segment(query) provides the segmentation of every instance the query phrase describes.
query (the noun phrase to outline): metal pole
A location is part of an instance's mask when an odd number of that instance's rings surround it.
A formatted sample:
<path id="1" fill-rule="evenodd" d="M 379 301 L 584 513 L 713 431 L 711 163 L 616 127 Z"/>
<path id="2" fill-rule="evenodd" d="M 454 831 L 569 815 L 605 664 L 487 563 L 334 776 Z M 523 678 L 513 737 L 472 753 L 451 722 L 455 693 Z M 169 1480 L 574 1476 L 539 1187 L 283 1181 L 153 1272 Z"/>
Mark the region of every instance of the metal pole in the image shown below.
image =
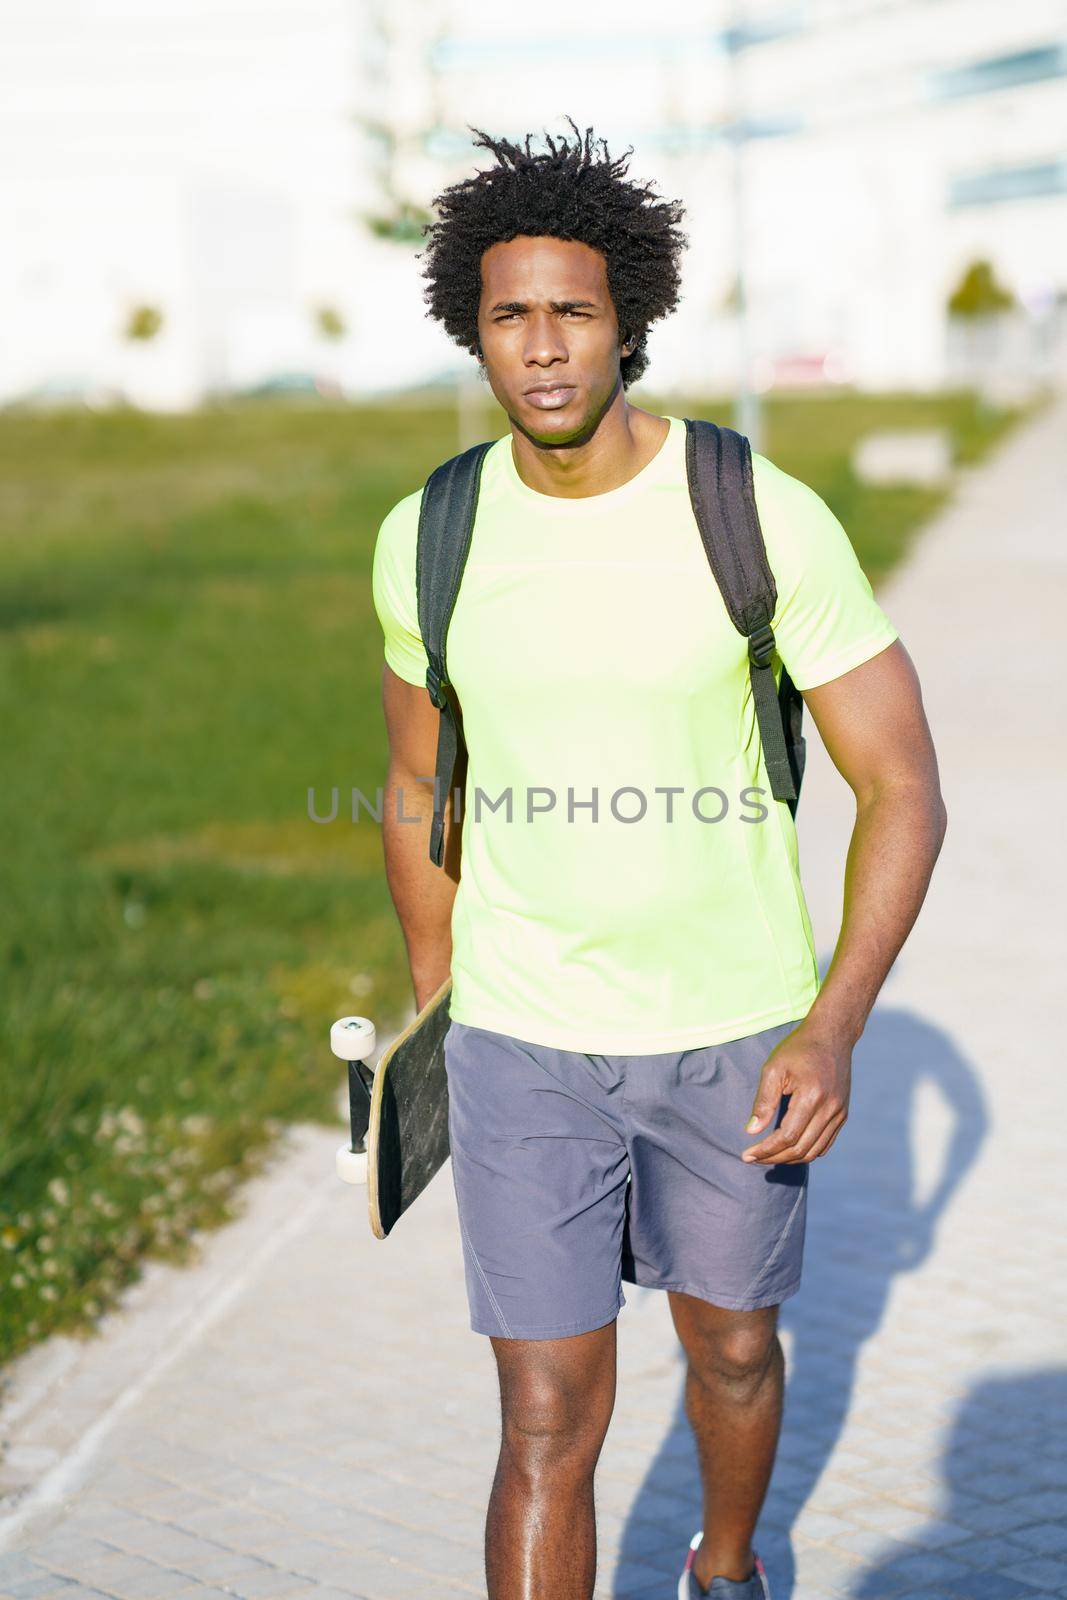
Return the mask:
<path id="1" fill-rule="evenodd" d="M 762 436 L 762 410 L 759 393 L 752 385 L 751 330 L 748 306 L 744 153 L 745 136 L 739 59 L 742 48 L 742 0 L 732 0 L 727 47 L 729 92 L 729 118 L 728 133 L 730 149 L 738 344 L 738 373 L 736 406 L 738 431 L 747 436 L 753 451 L 761 452 Z"/>
<path id="2" fill-rule="evenodd" d="M 485 421 L 483 416 L 481 384 L 477 375 L 469 370 L 462 370 L 457 376 L 455 391 L 458 450 L 464 451 L 484 438 Z"/>

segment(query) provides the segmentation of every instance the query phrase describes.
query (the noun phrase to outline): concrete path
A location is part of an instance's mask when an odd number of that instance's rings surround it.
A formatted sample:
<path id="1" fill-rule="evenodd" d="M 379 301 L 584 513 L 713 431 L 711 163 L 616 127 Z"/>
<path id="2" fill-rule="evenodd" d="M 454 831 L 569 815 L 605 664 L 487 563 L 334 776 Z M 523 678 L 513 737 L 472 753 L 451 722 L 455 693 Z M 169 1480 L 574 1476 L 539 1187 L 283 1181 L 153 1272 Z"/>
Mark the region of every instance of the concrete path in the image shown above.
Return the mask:
<path id="1" fill-rule="evenodd" d="M 829 1156 L 813 1165 L 804 1289 L 782 1309 L 789 1382 L 784 1437 L 757 1538 L 778 1599 L 1039 1600 L 1067 1596 L 1067 1257 L 1063 1064 L 1056 1045 L 1065 877 L 1060 835 L 1065 776 L 1060 632 L 1067 605 L 1067 404 L 1061 403 L 975 473 L 883 599 L 920 669 L 943 763 L 951 829 L 932 895 L 858 1052 L 851 1120 Z M 93 1342 L 56 1340 L 14 1366 L 0 1425 L 0 1596 L 134 1599 L 405 1600 L 483 1594 L 481 1528 L 497 1441 L 496 1391 L 488 1341 L 469 1333 L 448 1171 L 386 1246 L 371 1240 L 356 1198 L 332 1176 L 339 1130 L 293 1129 L 271 1168 L 248 1187 L 243 1218 L 204 1240 L 201 1263 L 183 1271 L 153 1265 Z M 662 1295 L 632 1290 L 620 1320 L 620 1398 L 598 1477 L 602 1597 L 668 1600 L 699 1509 L 694 1459 L 680 1409 L 681 1368 Z M 850 811 L 847 791 L 814 750 L 801 823 L 804 872 L 822 949 L 833 945 Z"/>

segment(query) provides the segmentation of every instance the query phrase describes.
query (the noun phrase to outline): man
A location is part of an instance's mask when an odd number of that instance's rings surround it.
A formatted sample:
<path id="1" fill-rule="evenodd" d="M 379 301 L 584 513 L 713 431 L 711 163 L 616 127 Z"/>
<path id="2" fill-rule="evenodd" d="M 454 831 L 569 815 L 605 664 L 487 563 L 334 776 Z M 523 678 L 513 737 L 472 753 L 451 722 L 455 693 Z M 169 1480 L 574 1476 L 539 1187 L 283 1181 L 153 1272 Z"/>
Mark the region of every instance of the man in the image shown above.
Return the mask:
<path id="1" fill-rule="evenodd" d="M 677 304 L 681 208 L 626 178 L 626 163 L 571 123 L 575 141 L 549 139 L 545 153 L 478 134 L 497 164 L 444 191 L 425 257 L 429 312 L 479 360 L 511 427 L 486 455 L 469 558 L 448 634 L 449 691 L 467 750 L 463 818 L 448 814 L 443 871 L 428 856 L 439 714 L 430 700 L 416 604 L 415 553 L 421 490 L 400 501 L 382 523 L 374 558 L 374 600 L 386 639 L 382 694 L 391 750 L 383 823 L 386 867 L 420 1007 L 452 971 L 451 1025 L 446 1040 L 452 1157 L 473 1329 L 491 1337 L 500 1379 L 503 1440 L 485 1528 L 489 1600 L 590 1600 L 595 1572 L 593 1473 L 613 1408 L 620 1280 L 664 1288 L 687 1360 L 686 1403 L 702 1467 L 704 1514 L 678 1593 L 752 1600 L 771 1592 L 751 1539 L 771 1474 L 782 1412 L 783 1356 L 776 1330 L 779 1303 L 799 1289 L 809 1163 L 829 1151 L 847 1117 L 852 1049 L 923 899 L 946 826 L 935 757 L 914 670 L 835 517 L 813 490 L 754 453 L 756 503 L 777 588 L 776 645 L 856 803 L 840 939 L 821 989 L 788 805 L 771 800 L 748 678 L 746 640 L 730 625 L 687 496 L 683 422 L 629 405 L 625 389 L 645 370 L 647 329 Z M 474 805 L 509 792 L 512 808 Z"/>

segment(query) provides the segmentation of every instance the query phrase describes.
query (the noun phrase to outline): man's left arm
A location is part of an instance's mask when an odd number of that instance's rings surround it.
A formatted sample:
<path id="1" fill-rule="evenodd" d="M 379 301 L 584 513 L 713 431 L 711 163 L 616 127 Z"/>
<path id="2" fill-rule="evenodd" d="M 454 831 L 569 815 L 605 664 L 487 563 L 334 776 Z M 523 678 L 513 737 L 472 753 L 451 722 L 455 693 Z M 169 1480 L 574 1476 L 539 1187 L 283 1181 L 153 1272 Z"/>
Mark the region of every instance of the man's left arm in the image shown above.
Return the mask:
<path id="1" fill-rule="evenodd" d="M 852 1053 L 885 979 L 920 910 L 945 833 L 946 819 L 934 749 L 914 666 L 899 639 L 871 659 L 821 686 L 804 691 L 804 700 L 835 766 L 856 795 L 856 818 L 847 858 L 842 926 L 828 974 L 807 1016 L 765 1062 L 748 1132 L 758 1133 L 774 1119 L 782 1094 L 791 1095 L 779 1129 L 744 1151 L 743 1158 L 761 1164 L 807 1162 L 827 1152 L 848 1116 Z"/>

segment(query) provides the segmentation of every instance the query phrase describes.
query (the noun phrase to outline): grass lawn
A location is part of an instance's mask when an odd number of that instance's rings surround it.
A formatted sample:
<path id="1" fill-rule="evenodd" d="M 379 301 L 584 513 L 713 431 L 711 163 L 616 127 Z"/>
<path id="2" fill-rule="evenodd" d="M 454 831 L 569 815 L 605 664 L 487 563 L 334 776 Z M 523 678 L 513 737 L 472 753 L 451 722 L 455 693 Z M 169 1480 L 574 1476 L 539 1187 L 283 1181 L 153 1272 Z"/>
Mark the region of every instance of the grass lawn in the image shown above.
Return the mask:
<path id="1" fill-rule="evenodd" d="M 149 1253 L 181 1260 L 191 1231 L 226 1218 L 229 1198 L 287 1119 L 335 1120 L 342 1073 L 328 1051 L 327 1026 L 342 1011 L 371 1013 L 383 1028 L 399 1020 L 410 995 L 403 945 L 384 879 L 379 830 L 370 819 L 317 826 L 307 818 L 307 789 L 374 792 L 384 778 L 386 749 L 379 703 L 381 640 L 369 590 L 374 537 L 383 514 L 457 447 L 452 410 L 428 403 L 391 410 L 273 404 L 237 406 L 180 417 L 110 414 L 0 415 L 0 691 L 7 762 L 0 802 L 5 846 L 0 873 L 0 1361 L 57 1328 L 87 1328 Z M 845 524 L 873 581 L 893 564 L 941 496 L 913 490 L 876 491 L 857 484 L 848 466 L 852 442 L 871 428 L 937 422 L 951 429 L 959 461 L 974 461 L 1013 420 L 962 394 L 939 398 L 798 397 L 769 402 L 764 453 L 822 493 Z M 645 397 L 650 408 L 731 421 L 729 406 Z M 495 407 L 486 436 L 505 431 Z"/>

